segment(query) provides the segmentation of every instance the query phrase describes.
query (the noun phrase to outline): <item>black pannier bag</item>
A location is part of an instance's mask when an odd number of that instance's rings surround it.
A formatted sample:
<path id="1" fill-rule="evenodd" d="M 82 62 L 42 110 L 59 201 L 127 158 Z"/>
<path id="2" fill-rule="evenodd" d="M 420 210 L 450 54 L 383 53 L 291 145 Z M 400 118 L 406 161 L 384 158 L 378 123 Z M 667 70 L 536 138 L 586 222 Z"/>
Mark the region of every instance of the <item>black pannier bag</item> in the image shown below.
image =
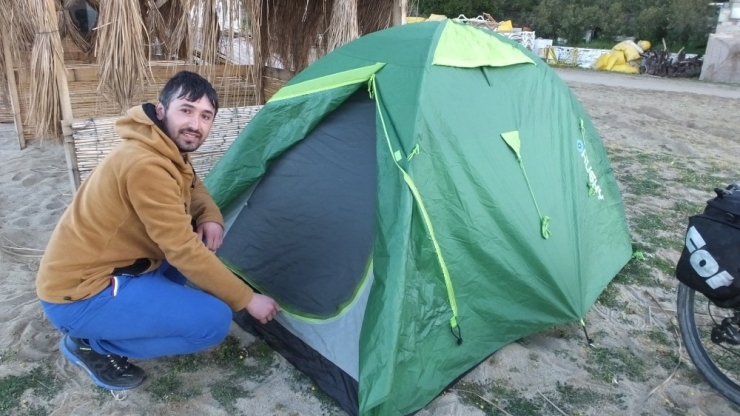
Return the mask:
<path id="1" fill-rule="evenodd" d="M 740 307 L 740 183 L 733 183 L 725 189 L 715 188 L 716 197 L 708 201 L 703 213 L 690 217 L 685 237 L 685 244 L 676 268 L 676 276 L 679 281 L 704 295 L 718 306 L 728 308 Z"/>

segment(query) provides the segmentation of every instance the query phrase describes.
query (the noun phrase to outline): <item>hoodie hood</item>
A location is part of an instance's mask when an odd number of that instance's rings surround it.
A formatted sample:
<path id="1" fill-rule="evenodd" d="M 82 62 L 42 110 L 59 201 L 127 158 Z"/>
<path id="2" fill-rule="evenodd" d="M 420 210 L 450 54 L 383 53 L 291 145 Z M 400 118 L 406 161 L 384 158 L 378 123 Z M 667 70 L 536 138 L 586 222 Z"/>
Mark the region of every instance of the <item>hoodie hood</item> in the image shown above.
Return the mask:
<path id="1" fill-rule="evenodd" d="M 188 166 L 190 162 L 189 158 L 189 154 L 182 155 L 173 140 L 166 135 L 164 131 L 164 126 L 162 122 L 156 118 L 155 106 L 149 102 L 132 108 L 126 112 L 126 115 L 118 119 L 115 124 L 115 131 L 122 139 L 137 141 L 142 143 L 169 159 L 181 170 L 186 171 L 191 170 Z"/>

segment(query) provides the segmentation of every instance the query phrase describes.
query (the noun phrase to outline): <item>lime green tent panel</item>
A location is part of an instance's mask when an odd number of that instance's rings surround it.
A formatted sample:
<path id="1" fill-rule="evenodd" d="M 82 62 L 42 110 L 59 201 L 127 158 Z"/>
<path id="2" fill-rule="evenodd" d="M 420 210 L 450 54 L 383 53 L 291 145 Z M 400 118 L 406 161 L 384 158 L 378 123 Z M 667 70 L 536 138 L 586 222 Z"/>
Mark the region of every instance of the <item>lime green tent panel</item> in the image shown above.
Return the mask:
<path id="1" fill-rule="evenodd" d="M 525 63 L 535 64 L 533 60 L 526 54 L 515 46 L 505 42 L 481 30 L 469 30 L 469 27 L 455 24 L 446 24 L 443 29 L 432 60 L 434 65 L 443 65 L 461 68 L 487 67 L 500 67 Z"/>
<path id="2" fill-rule="evenodd" d="M 344 71 L 299 83 L 287 86 L 278 91 L 269 101 L 273 102 L 296 97 L 303 95 L 312 94 L 327 90 L 334 89 L 344 86 L 355 85 L 368 81 L 384 64 L 380 63 L 378 64 L 362 67 Z"/>

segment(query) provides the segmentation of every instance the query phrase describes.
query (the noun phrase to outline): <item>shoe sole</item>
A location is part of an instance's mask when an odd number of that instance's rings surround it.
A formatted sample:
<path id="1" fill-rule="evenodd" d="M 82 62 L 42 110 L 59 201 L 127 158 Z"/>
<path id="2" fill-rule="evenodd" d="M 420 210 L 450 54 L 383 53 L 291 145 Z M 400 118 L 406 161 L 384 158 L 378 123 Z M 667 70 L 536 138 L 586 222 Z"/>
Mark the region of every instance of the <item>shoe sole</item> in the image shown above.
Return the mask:
<path id="1" fill-rule="evenodd" d="M 110 390 L 117 391 L 122 391 L 129 390 L 138 386 L 143 383 L 143 380 L 137 384 L 132 386 L 128 387 L 115 386 L 109 385 L 98 379 L 86 365 L 75 355 L 68 349 L 64 341 L 65 341 L 66 337 L 63 337 L 60 341 L 59 347 L 61 352 L 65 355 L 65 357 L 69 360 L 74 364 L 84 369 L 86 373 L 90 376 L 94 383 L 100 387 Z"/>

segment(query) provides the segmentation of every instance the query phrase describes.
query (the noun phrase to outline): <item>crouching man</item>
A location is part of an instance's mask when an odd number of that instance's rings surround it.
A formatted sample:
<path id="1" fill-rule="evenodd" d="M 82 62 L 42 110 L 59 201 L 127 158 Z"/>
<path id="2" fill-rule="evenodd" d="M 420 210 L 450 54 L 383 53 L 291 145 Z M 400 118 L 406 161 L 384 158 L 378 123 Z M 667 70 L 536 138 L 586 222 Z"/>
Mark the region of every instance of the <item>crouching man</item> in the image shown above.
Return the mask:
<path id="1" fill-rule="evenodd" d="M 255 293 L 224 266 L 214 253 L 223 241 L 223 217 L 193 169 L 188 153 L 197 150 L 208 136 L 218 109 L 217 94 L 207 80 L 192 72 L 180 72 L 167 82 L 156 105 L 146 104 L 132 108 L 115 124 L 122 141 L 96 168 L 84 182 L 55 228 L 42 259 L 37 278 L 37 292 L 47 317 L 61 332 L 60 350 L 69 360 L 85 369 L 98 386 L 113 390 L 125 390 L 141 385 L 145 376 L 141 368 L 129 363 L 128 357 L 140 359 L 193 353 L 219 344 L 228 335 L 233 311 L 245 310 L 263 324 L 271 320 L 281 310 L 272 298 Z M 202 290 L 186 285 L 187 280 Z"/>

